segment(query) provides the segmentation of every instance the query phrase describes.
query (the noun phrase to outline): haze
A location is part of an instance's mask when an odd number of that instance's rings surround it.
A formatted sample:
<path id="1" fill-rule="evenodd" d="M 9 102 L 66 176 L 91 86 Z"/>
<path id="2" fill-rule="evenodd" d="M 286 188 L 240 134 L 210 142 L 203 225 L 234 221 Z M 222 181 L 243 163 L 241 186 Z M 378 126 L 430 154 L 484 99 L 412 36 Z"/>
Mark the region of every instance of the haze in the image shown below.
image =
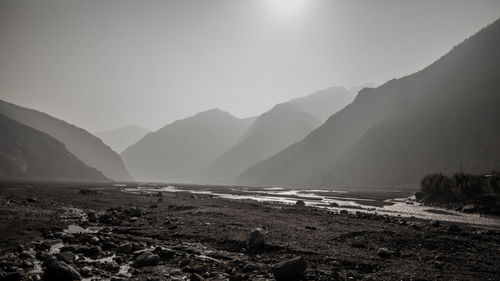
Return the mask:
<path id="1" fill-rule="evenodd" d="M 335 85 L 351 87 L 368 82 L 379 83 L 417 71 L 437 59 L 455 45 L 497 18 L 500 11 L 500 1 L 332 1 L 328 0 L 180 1 L 89 1 L 47 0 L 43 1 L 1 0 L 0 5 L 0 93 L 2 99 L 41 110 L 94 132 L 131 124 L 136 124 L 155 130 L 171 122 L 211 108 L 221 108 L 241 118 L 260 114 L 278 103 Z"/>

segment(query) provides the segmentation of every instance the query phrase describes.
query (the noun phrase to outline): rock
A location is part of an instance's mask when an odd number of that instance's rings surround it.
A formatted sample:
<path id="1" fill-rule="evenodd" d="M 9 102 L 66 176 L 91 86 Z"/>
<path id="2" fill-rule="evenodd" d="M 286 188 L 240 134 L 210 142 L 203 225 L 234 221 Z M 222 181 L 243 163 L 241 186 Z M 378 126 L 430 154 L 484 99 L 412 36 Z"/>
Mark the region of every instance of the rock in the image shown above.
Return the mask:
<path id="1" fill-rule="evenodd" d="M 71 266 L 62 261 L 53 261 L 46 266 L 42 280 L 47 280 L 45 281 L 53 280 L 64 281 L 81 280 L 82 278 L 78 272 L 74 270 Z"/>
<path id="2" fill-rule="evenodd" d="M 465 213 L 473 213 L 477 211 L 477 206 L 472 204 L 468 204 L 470 205 L 465 205 L 462 209 L 461 211 Z"/>
<path id="3" fill-rule="evenodd" d="M 2 276 L 0 276 L 0 281 L 19 281 L 26 280 L 27 277 L 20 271 L 15 271 Z"/>
<path id="4" fill-rule="evenodd" d="M 80 269 L 80 274 L 85 277 L 89 277 L 91 275 L 92 269 L 92 268 L 88 266 L 85 266 Z"/>
<path id="5" fill-rule="evenodd" d="M 302 200 L 297 200 L 295 204 L 295 205 L 300 206 L 305 206 L 305 202 Z"/>
<path id="6" fill-rule="evenodd" d="M 377 250 L 377 255 L 382 258 L 388 258 L 392 256 L 393 254 L 394 256 L 394 252 L 389 250 L 386 248 L 379 248 L 378 252 Z"/>
<path id="7" fill-rule="evenodd" d="M 129 254 L 133 252 L 134 250 L 133 246 L 129 243 L 125 243 L 125 244 L 120 245 L 116 248 L 116 252 L 118 253 L 122 253 Z"/>
<path id="8" fill-rule="evenodd" d="M 138 267 L 152 266 L 156 266 L 160 260 L 160 257 L 157 255 L 149 251 L 146 251 L 137 256 L 135 260 L 135 266 Z"/>
<path id="9" fill-rule="evenodd" d="M 348 213 L 348 211 L 346 210 L 340 210 L 340 214 L 343 215 L 347 215 Z"/>
<path id="10" fill-rule="evenodd" d="M 132 207 L 132 208 L 127 209 L 123 212 L 130 217 L 142 217 L 143 213 L 142 209 L 136 207 Z"/>
<path id="11" fill-rule="evenodd" d="M 59 259 L 67 263 L 71 263 L 75 261 L 76 257 L 75 254 L 69 251 L 64 251 L 66 252 L 62 252 L 57 255 Z"/>
<path id="12" fill-rule="evenodd" d="M 440 222 L 435 220 L 432 221 L 428 224 L 433 227 L 438 227 L 440 226 Z"/>
<path id="13" fill-rule="evenodd" d="M 340 205 L 339 204 L 335 202 L 331 202 L 330 205 L 332 207 L 339 207 Z"/>
<path id="14" fill-rule="evenodd" d="M 84 253 L 86 255 L 98 255 L 100 254 L 102 250 L 100 246 L 91 246 L 87 247 L 82 247 L 80 250 L 80 252 Z"/>
<path id="15" fill-rule="evenodd" d="M 161 259 L 165 260 L 173 258 L 175 254 L 175 252 L 174 250 L 166 249 L 157 249 L 159 250 L 155 250 L 157 254 L 161 257 Z"/>
<path id="16" fill-rule="evenodd" d="M 194 273 L 190 275 L 190 281 L 205 281 L 205 279 L 203 277 L 196 273 Z"/>
<path id="17" fill-rule="evenodd" d="M 263 230 L 259 228 L 256 228 L 247 234 L 246 241 L 246 248 L 249 250 L 255 250 L 263 248 L 265 244 L 265 236 Z"/>
<path id="18" fill-rule="evenodd" d="M 258 268 L 255 264 L 249 263 L 247 264 L 243 267 L 243 272 L 251 272 L 257 270 Z"/>
<path id="19" fill-rule="evenodd" d="M 87 215 L 89 222 L 97 222 L 97 215 L 95 211 L 93 210 L 88 210 L 87 213 Z"/>
<path id="20" fill-rule="evenodd" d="M 273 275 L 277 281 L 291 281 L 300 280 L 304 274 L 307 266 L 305 261 L 303 257 L 299 257 L 284 261 L 278 264 L 273 267 Z"/>

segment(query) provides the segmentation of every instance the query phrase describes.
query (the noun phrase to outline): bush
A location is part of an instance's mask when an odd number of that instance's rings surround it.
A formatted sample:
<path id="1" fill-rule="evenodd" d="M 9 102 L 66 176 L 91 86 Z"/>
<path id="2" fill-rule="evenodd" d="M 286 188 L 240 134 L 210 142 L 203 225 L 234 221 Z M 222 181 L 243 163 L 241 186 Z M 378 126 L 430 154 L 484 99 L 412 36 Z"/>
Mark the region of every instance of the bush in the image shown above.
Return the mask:
<path id="1" fill-rule="evenodd" d="M 432 174 L 424 177 L 421 182 L 421 196 L 424 201 L 445 202 L 461 202 L 475 200 L 481 195 L 488 194 L 496 194 L 496 198 L 500 198 L 500 173 L 496 172 L 486 175 L 473 175 L 460 172 L 450 177 L 442 174 Z"/>

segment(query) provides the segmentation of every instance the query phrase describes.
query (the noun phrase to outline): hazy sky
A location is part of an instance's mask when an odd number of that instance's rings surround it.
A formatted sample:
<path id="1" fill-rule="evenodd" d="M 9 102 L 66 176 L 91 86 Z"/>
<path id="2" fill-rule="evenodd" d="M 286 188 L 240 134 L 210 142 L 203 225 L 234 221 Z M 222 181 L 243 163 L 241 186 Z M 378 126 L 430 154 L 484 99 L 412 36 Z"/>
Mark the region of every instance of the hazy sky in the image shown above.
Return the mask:
<path id="1" fill-rule="evenodd" d="M 368 82 L 379 83 L 417 71 L 438 58 L 464 39 L 500 17 L 500 1 L 456 0 L 375 1 L 293 0 L 182 0 L 175 1 L 119 0 L 11 0 L 0 0 L 0 98 L 44 111 L 92 131 L 99 131 L 129 124 L 137 124 L 153 129 L 203 110 L 218 107 L 240 117 L 260 114 L 277 103 L 335 85 L 352 86 Z"/>

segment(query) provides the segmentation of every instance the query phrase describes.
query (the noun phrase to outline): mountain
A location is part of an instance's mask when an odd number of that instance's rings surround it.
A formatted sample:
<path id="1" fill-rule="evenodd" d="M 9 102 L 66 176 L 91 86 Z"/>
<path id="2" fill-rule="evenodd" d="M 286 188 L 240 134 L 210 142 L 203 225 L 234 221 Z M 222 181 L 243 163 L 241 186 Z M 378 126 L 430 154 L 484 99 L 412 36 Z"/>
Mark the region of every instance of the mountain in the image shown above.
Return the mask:
<path id="1" fill-rule="evenodd" d="M 123 152 L 126 148 L 135 143 L 151 131 L 147 129 L 137 125 L 128 125 L 115 129 L 101 132 L 94 134 L 98 137 L 106 144 L 110 146 L 113 150 L 119 153 Z"/>
<path id="2" fill-rule="evenodd" d="M 321 91 L 277 105 L 267 112 L 258 117 L 256 121 L 233 148 L 217 159 L 215 163 L 209 167 L 207 174 L 209 174 L 208 181 L 220 183 L 234 183 L 242 172 L 259 162 L 279 152 L 290 145 L 301 140 L 320 125 L 330 116 L 352 102 L 359 88 L 348 90 L 342 87 L 332 87 Z"/>
<path id="3" fill-rule="evenodd" d="M 321 124 L 320 120 L 309 114 L 300 110 L 296 104 L 290 103 L 284 103 L 277 105 L 267 112 L 259 116 L 244 134 L 236 145 L 216 160 L 207 173 L 209 174 L 209 181 L 229 183 L 236 179 L 239 174 L 259 161 L 267 158 L 283 149 L 289 145 L 300 140 L 310 132 L 316 128 Z"/>
<path id="4" fill-rule="evenodd" d="M 221 154 L 232 146 L 241 136 L 252 122 L 254 118 L 240 119 L 218 109 L 213 109 L 182 120 L 175 121 L 155 132 L 149 133 L 136 143 L 129 147 L 122 153 L 122 157 L 130 171 L 136 179 L 146 181 L 193 182 L 200 182 L 202 170 L 215 160 Z"/>
<path id="5" fill-rule="evenodd" d="M 359 90 L 365 87 L 361 86 L 347 90 L 342 87 L 333 87 L 319 91 L 307 96 L 291 100 L 287 103 L 294 104 L 297 109 L 312 115 L 322 122 L 326 121 L 331 115 L 342 109 L 353 101 Z"/>
<path id="6" fill-rule="evenodd" d="M 44 133 L 21 124 L 1 114 L 0 115 L 0 179 L 5 180 L 31 179 L 42 180 L 75 180 L 98 181 L 110 181 L 101 172 L 93 168 L 87 166 L 67 150 L 63 144 L 54 138 Z"/>
<path id="7" fill-rule="evenodd" d="M 353 103 L 328 119 L 325 123 L 302 140 L 270 158 L 245 171 L 239 180 L 246 183 L 271 185 L 314 186 L 397 186 L 417 183 L 426 173 L 437 172 L 451 173 L 462 168 L 468 172 L 481 173 L 500 168 L 500 115 L 497 111 L 500 107 L 500 21 L 496 21 L 459 45 L 425 69 L 400 79 L 394 79 L 375 89 L 365 89 L 360 92 Z"/>
<path id="8" fill-rule="evenodd" d="M 43 132 L 62 142 L 66 147 L 66 149 L 87 165 L 102 171 L 106 177 L 114 180 L 127 181 L 133 180 L 125 167 L 119 155 L 106 145 L 98 138 L 83 129 L 41 112 L 19 106 L 0 100 L 0 113 L 17 122 L 32 128 Z"/>

